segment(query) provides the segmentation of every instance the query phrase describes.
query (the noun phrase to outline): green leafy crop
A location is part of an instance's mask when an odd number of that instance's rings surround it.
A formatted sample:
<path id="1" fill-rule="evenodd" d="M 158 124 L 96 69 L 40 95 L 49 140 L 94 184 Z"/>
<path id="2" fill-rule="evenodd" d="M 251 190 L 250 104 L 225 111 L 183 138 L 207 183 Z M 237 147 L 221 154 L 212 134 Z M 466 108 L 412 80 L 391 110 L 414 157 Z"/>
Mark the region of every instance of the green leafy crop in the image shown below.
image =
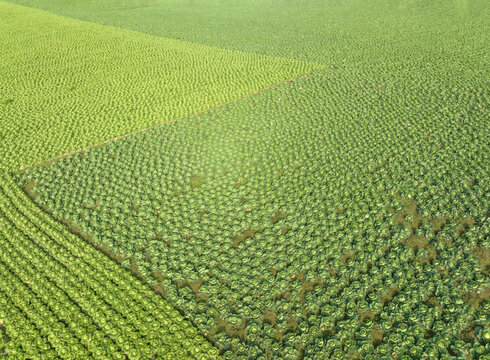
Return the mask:
<path id="1" fill-rule="evenodd" d="M 0 323 L 0 350 L 31 354 L 41 350 L 66 358 L 67 346 L 79 342 L 81 355 L 109 350 L 149 358 L 160 346 L 167 357 L 179 359 L 204 353 L 231 359 L 487 359 L 489 350 L 490 276 L 489 212 L 490 156 L 488 36 L 488 2 L 480 0 L 416 1 L 162 0 L 107 0 L 103 1 L 17 0 L 13 1 L 90 22 L 128 29 L 124 30 L 76 21 L 0 2 L 1 45 L 8 51 L 0 54 L 0 115 L 8 120 L 0 123 L 0 155 L 10 170 L 42 160 L 43 164 L 15 174 L 13 179 L 35 201 L 31 204 L 9 177 L 1 204 L 2 263 L 1 305 L 8 304 L 0 320 L 14 313 L 16 321 Z M 92 289 L 89 303 L 79 302 L 93 323 L 107 327 L 89 342 L 82 331 L 94 332 L 92 323 L 75 323 L 72 332 L 46 338 L 46 330 L 61 329 L 69 315 L 85 317 L 67 303 L 85 289 Z M 251 93 L 257 95 L 52 162 L 48 158 L 76 149 L 160 122 L 189 115 Z M 168 348 L 156 342 L 166 329 L 170 325 L 171 340 L 183 346 Z M 144 297 L 152 293 L 138 281 L 143 280 L 164 298 L 151 305 Z M 45 287 L 64 300 L 58 309 L 42 292 Z M 322 63 L 321 67 L 257 54 Z M 138 287 L 113 287 L 120 277 Z M 258 93 L 262 89 L 297 75 L 297 79 Z M 162 308 L 177 319 L 159 320 Z M 147 329 L 159 325 L 157 340 Z M 28 291 L 31 275 L 40 282 Z M 110 348 L 106 334 L 120 345 Z M 123 267 L 107 261 L 103 251 Z M 28 293 L 32 308 L 21 300 Z M 186 356 L 183 349 L 200 350 Z M 140 279 L 130 278 L 124 267 Z M 178 319 L 174 306 L 185 316 Z M 47 322 L 38 319 L 48 313 Z"/>
<path id="2" fill-rule="evenodd" d="M 126 30 L 79 21 L 55 15 L 39 10 L 2 2 L 0 4 L 0 49 L 0 129 L 2 165 L 12 169 L 46 160 L 145 128 L 200 112 L 243 97 L 279 82 L 304 74 L 319 66 L 296 61 L 234 51 L 229 51 L 181 41 L 157 37 Z"/>
<path id="3" fill-rule="evenodd" d="M 138 359 L 145 357 L 174 358 L 177 353 L 180 357 L 199 359 L 215 359 L 218 355 L 217 350 L 196 332 L 195 328 L 179 314 L 177 310 L 135 278 L 89 244 L 72 234 L 33 204 L 7 174 L 0 177 L 0 300 L 0 354 L 12 358 L 36 358 L 40 357 L 68 359 L 83 358 L 121 358 Z"/>
<path id="4" fill-rule="evenodd" d="M 60 220 L 67 221 L 101 245 L 126 256 L 118 260 L 175 305 L 229 358 L 255 357 L 314 358 L 324 354 L 325 358 L 348 356 L 361 358 L 418 357 L 425 353 L 434 358 L 479 351 L 476 333 L 485 325 L 489 296 L 488 266 L 478 254 L 488 250 L 488 198 L 484 197 L 489 179 L 488 130 L 483 112 L 474 112 L 473 123 L 462 126 L 442 108 L 433 108 L 430 99 L 421 99 L 416 91 L 401 96 L 405 101 L 421 105 L 418 113 L 401 108 L 390 109 L 400 96 L 396 91 L 381 94 L 376 87 L 346 86 L 350 77 L 325 70 L 225 107 L 145 132 L 17 175 L 20 185 L 34 184 L 28 188 L 36 203 Z M 368 111 L 364 99 L 373 98 Z"/>

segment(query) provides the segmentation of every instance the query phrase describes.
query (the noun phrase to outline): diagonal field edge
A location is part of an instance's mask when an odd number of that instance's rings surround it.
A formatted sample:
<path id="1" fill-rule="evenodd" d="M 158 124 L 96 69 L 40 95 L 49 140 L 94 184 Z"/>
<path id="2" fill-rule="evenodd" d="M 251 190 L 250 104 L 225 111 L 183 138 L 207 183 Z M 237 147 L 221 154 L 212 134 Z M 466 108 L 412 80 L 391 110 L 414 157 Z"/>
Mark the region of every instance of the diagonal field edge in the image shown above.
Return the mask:
<path id="1" fill-rule="evenodd" d="M 104 141 L 96 144 L 72 151 L 37 163 L 22 166 L 16 171 L 22 171 L 39 166 L 46 166 L 58 160 L 83 152 L 96 148 L 104 146 L 115 141 L 121 140 L 130 136 L 145 132 L 155 128 L 157 128 L 170 123 L 187 119 L 197 115 L 203 114 L 228 105 L 234 103 L 241 101 L 252 96 L 256 96 L 263 92 L 277 87 L 283 84 L 287 83 L 306 77 L 313 72 L 310 72 L 305 74 L 299 75 L 282 81 L 244 96 L 240 98 L 231 100 L 211 108 L 196 112 L 187 116 L 170 120 L 160 123 L 110 139 Z"/>
<path id="2" fill-rule="evenodd" d="M 161 37 L 130 30 L 78 20 L 34 8 L 17 5 L 0 0 L 0 31 L 6 36 L 0 37 L 0 102 L 0 136 L 4 138 L 0 145 L 0 167 L 12 170 L 81 149 L 161 123 L 185 117 L 241 98 L 258 90 L 317 69 L 323 69 L 325 65 L 316 63 L 233 50 L 228 50 L 191 42 Z"/>
<path id="3" fill-rule="evenodd" d="M 139 320 L 140 326 L 147 319 L 144 313 L 151 309 L 151 303 L 166 310 L 166 319 L 172 323 L 178 322 L 171 319 L 172 313 L 182 319 L 196 329 L 172 304 L 158 295 L 144 282 L 137 278 L 127 270 L 121 267 L 112 259 L 88 242 L 72 233 L 63 225 L 44 212 L 21 190 L 8 173 L 0 173 L 0 218 L 13 212 L 17 214 L 10 220 L 6 217 L 6 221 L 18 231 L 23 232 L 25 236 L 35 238 L 35 244 L 40 245 L 46 255 L 56 254 L 53 260 L 63 266 L 66 259 L 77 262 L 79 266 L 85 264 L 89 271 L 95 272 L 95 276 L 90 276 L 92 286 L 87 286 L 93 290 L 97 290 L 92 285 L 96 283 L 109 289 L 113 292 L 119 292 L 122 301 Z M 148 297 L 148 302 L 144 303 L 137 300 L 133 294 L 127 292 L 120 287 L 126 285 Z M 200 335 L 196 335 L 205 342 L 198 342 L 193 346 L 199 346 L 203 350 L 213 351 L 217 354 L 212 344 Z M 73 289 L 72 284 L 59 289 L 63 291 Z M 89 259 L 96 259 L 100 260 L 93 263 Z M 58 240 L 54 234 L 62 236 Z M 147 335 L 147 339 L 154 335 Z M 2 231 L 0 231 L 0 239 L 2 236 Z M 27 225 L 32 224 L 32 228 Z M 6 237 L 7 241 L 11 240 Z"/>

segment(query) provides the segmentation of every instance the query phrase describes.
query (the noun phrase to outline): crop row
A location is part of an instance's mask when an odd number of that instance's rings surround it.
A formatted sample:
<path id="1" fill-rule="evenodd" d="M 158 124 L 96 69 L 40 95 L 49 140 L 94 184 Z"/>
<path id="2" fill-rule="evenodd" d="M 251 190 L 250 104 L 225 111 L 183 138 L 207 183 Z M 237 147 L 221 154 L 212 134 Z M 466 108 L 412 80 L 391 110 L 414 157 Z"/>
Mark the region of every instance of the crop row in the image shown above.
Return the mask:
<path id="1" fill-rule="evenodd" d="M 12 183 L 12 179 L 4 175 L 0 185 L 2 200 L 0 204 L 0 263 L 2 304 L 7 304 L 1 315 L 2 327 L 9 339 L 3 351 L 10 356 L 29 355 L 44 353 L 49 357 L 73 358 L 78 357 L 121 358 L 125 355 L 132 359 L 147 358 L 151 356 L 193 358 L 203 359 L 214 358 L 218 355 L 217 350 L 199 335 L 190 323 L 182 319 L 181 315 L 164 300 L 89 244 L 71 234 L 41 211 Z"/>

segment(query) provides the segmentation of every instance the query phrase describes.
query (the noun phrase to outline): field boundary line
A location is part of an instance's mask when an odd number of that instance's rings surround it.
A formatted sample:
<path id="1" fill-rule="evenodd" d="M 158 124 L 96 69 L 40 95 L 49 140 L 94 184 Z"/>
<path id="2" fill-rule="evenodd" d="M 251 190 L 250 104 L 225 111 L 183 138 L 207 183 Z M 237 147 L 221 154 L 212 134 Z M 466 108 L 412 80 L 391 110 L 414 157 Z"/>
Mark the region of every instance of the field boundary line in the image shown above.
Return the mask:
<path id="1" fill-rule="evenodd" d="M 22 166 L 16 171 L 23 171 L 35 167 L 48 165 L 58 160 L 99 147 L 102 147 L 112 142 L 118 141 L 133 135 L 139 134 L 164 125 L 178 121 L 181 121 L 190 118 L 194 116 L 203 114 L 213 110 L 218 109 L 253 96 L 256 96 L 263 92 L 277 87 L 283 84 L 298 80 L 303 77 L 307 78 L 313 71 L 290 78 L 258 90 L 239 98 L 231 100 L 213 107 L 205 109 L 195 113 L 193 113 L 184 117 L 173 119 L 163 122 L 138 130 L 106 140 L 102 142 L 79 149 L 45 160 L 29 165 Z"/>
<path id="2" fill-rule="evenodd" d="M 112 9 L 115 11 L 133 10 L 138 9 L 145 8 L 149 8 L 153 6 L 151 5 L 147 5 L 145 6 L 141 6 L 125 8 L 118 8 Z"/>

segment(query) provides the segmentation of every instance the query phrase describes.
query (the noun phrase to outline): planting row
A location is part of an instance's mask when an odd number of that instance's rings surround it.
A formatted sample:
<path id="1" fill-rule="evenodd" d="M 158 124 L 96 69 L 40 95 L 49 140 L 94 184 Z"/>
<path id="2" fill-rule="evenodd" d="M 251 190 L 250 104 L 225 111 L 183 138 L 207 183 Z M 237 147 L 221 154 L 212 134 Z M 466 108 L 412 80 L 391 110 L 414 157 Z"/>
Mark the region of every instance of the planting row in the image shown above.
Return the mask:
<path id="1" fill-rule="evenodd" d="M 72 234 L 37 208 L 13 182 L 7 174 L 1 178 L 0 191 L 2 198 L 0 205 L 0 268 L 2 312 L 0 317 L 2 329 L 5 333 L 2 352 L 11 357 L 45 354 L 49 358 L 116 358 L 147 359 L 153 356 L 172 359 L 176 356 L 183 358 L 210 359 L 218 357 L 218 350 L 212 347 L 202 336 L 198 335 L 195 328 L 164 300 L 89 244 Z"/>

